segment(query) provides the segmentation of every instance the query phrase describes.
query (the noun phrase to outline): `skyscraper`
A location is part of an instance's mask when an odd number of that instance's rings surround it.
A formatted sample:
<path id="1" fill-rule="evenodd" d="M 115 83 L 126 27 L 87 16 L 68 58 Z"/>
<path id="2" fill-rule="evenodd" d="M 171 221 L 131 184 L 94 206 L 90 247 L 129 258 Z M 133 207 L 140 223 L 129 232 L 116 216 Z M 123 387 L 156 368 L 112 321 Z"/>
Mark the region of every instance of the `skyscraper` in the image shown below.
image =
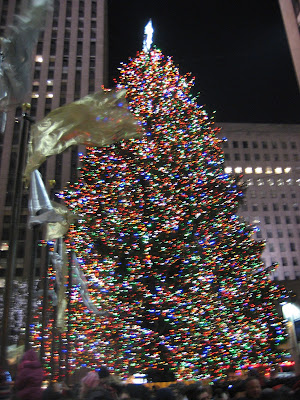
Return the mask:
<path id="1" fill-rule="evenodd" d="M 28 94 L 28 101 L 31 105 L 30 115 L 35 121 L 39 121 L 50 111 L 96 91 L 106 84 L 106 7 L 106 0 L 54 0 L 54 12 L 48 13 L 44 30 L 40 35 L 33 61 L 32 92 Z M 16 167 L 18 152 L 25 149 L 19 149 L 19 141 L 22 123 L 21 108 L 17 108 L 8 113 L 8 117 L 5 134 L 0 137 L 0 264 L 0 277 L 4 277 L 7 264 L 7 256 L 8 250 Z M 63 153 L 48 159 L 40 168 L 48 193 L 58 192 L 69 181 L 76 179 L 78 159 L 78 148 L 73 147 Z M 28 192 L 25 188 L 22 197 L 22 209 L 19 222 L 19 232 L 17 248 L 17 255 L 16 276 L 24 276 L 28 273 L 30 261 L 32 231 L 27 229 L 28 203 Z M 17 0 L 0 0 L 0 36 L 4 36 L 8 26 L 13 24 L 15 15 L 20 13 L 30 4 L 30 0 L 23 1 Z M 40 269 L 38 265 L 37 274 Z"/>
<path id="2" fill-rule="evenodd" d="M 298 83 L 299 88 L 300 90 L 300 0 L 279 0 L 279 3 L 284 24 L 291 54 Z"/>

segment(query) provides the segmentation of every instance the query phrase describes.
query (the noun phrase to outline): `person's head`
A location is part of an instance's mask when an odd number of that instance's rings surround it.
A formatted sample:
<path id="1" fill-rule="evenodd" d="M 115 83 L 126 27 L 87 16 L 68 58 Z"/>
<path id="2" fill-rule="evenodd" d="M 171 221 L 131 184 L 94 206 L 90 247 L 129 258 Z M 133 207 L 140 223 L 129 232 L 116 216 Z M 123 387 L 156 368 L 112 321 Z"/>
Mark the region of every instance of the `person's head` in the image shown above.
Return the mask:
<path id="1" fill-rule="evenodd" d="M 211 399 L 211 395 L 210 392 L 208 388 L 200 388 L 197 393 L 197 395 L 196 400 L 209 400 Z"/>
<path id="2" fill-rule="evenodd" d="M 252 399 L 257 399 L 260 397 L 262 390 L 260 382 L 256 377 L 250 377 L 246 380 L 245 385 L 245 390 L 247 397 L 251 398 Z"/>

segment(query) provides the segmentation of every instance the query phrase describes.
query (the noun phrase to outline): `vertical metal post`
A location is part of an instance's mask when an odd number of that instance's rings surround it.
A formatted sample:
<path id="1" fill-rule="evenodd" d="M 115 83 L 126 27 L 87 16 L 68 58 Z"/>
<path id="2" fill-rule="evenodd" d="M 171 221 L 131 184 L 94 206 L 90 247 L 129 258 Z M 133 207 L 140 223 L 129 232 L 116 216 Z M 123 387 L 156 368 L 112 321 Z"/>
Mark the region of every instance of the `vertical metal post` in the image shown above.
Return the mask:
<path id="1" fill-rule="evenodd" d="M 25 334 L 25 350 L 28 350 L 30 347 L 30 329 L 32 322 L 32 307 L 33 293 L 35 274 L 36 270 L 37 254 L 37 248 L 38 232 L 40 225 L 33 225 L 32 245 L 31 258 L 29 275 L 28 280 L 28 288 L 27 311 L 26 321 Z"/>
<path id="2" fill-rule="evenodd" d="M 66 383 L 69 384 L 70 372 L 70 348 L 71 340 L 70 336 L 71 330 L 71 301 L 72 279 L 72 256 L 73 252 L 72 250 L 69 254 L 68 259 L 68 291 L 67 312 L 67 338 L 66 349 Z"/>
<path id="3" fill-rule="evenodd" d="M 22 203 L 23 183 L 23 172 L 27 150 L 30 118 L 27 113 L 30 108 L 30 104 L 27 103 L 22 105 L 22 121 L 21 138 L 20 136 L 16 173 L 16 178 L 13 198 L 11 222 L 11 227 L 9 241 L 8 259 L 7 262 L 5 282 L 4 301 L 4 306 L 2 320 L 1 345 L 0 358 L 0 362 L 3 366 L 7 364 L 6 355 L 8 343 L 9 326 L 10 306 L 13 279 L 15 274 L 17 256 L 18 228 Z"/>
<path id="4" fill-rule="evenodd" d="M 46 255 L 45 268 L 42 288 L 43 286 L 43 295 L 42 310 L 42 314 L 41 335 L 41 344 L 40 357 L 42 364 L 45 354 L 45 337 L 44 339 L 47 321 L 47 317 L 48 297 L 48 273 L 49 253 L 49 247 L 47 244 L 47 251 Z"/>

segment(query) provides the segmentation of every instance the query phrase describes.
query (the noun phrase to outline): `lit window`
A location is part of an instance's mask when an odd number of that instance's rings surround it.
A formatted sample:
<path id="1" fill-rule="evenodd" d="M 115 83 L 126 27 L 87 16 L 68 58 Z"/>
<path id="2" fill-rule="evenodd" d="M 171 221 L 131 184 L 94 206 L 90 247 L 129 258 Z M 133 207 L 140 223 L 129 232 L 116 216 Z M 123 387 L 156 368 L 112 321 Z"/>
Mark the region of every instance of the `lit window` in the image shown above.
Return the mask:
<path id="1" fill-rule="evenodd" d="M 39 55 L 36 55 L 35 60 L 35 62 L 39 62 L 42 63 L 43 61 L 43 57 Z"/>
<path id="2" fill-rule="evenodd" d="M 282 179 L 277 179 L 277 185 L 280 186 L 284 185 L 284 180 Z"/>
<path id="3" fill-rule="evenodd" d="M 287 179 L 286 182 L 288 185 L 293 185 L 294 183 L 293 179 Z M 297 183 L 299 184 L 298 181 Z"/>
<path id="4" fill-rule="evenodd" d="M 47 80 L 47 85 L 53 85 L 53 80 L 49 80 L 51 79 Z"/>
<path id="5" fill-rule="evenodd" d="M 35 98 L 39 98 L 39 94 L 37 93 L 32 93 L 32 96 L 30 97 Z"/>
<path id="6" fill-rule="evenodd" d="M 262 179 L 257 179 L 257 185 L 259 186 L 263 186 L 264 184 L 264 180 Z"/>
<path id="7" fill-rule="evenodd" d="M 275 174 L 282 174 L 282 168 L 280 167 L 276 167 L 275 170 Z"/>
<path id="8" fill-rule="evenodd" d="M 225 167 L 224 172 L 228 174 L 232 173 L 232 167 Z"/>
<path id="9" fill-rule="evenodd" d="M 247 179 L 247 186 L 252 186 L 254 184 L 253 179 L 249 178 L 251 179 Z"/>
<path id="10" fill-rule="evenodd" d="M 245 169 L 245 173 L 248 174 L 252 173 L 253 172 L 252 167 L 246 167 Z"/>
<path id="11" fill-rule="evenodd" d="M 266 167 L 265 173 L 267 174 L 271 174 L 273 171 L 271 167 Z"/>
<path id="12" fill-rule="evenodd" d="M 49 98 L 53 98 L 53 93 L 47 93 L 46 97 Z"/>
<path id="13" fill-rule="evenodd" d="M 300 187 L 300 179 L 297 179 L 296 181 L 297 185 L 299 185 Z"/>
<path id="14" fill-rule="evenodd" d="M 242 173 L 242 167 L 237 167 L 234 169 L 235 173 Z"/>
<path id="15" fill-rule="evenodd" d="M 287 173 L 291 172 L 291 167 L 286 167 L 284 170 L 285 173 Z"/>
<path id="16" fill-rule="evenodd" d="M 272 179 L 268 179 L 267 181 L 270 186 L 273 186 L 274 184 L 274 180 Z"/>
<path id="17" fill-rule="evenodd" d="M 261 167 L 256 167 L 255 170 L 256 175 L 257 174 L 261 174 L 263 171 Z"/>

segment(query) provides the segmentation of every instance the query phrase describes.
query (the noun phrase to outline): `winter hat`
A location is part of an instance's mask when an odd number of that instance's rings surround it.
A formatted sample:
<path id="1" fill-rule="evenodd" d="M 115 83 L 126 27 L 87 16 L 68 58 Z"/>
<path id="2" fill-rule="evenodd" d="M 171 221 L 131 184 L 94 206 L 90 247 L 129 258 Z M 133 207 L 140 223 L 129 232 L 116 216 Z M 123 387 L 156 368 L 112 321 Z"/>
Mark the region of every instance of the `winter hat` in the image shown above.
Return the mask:
<path id="1" fill-rule="evenodd" d="M 81 380 L 82 384 L 89 388 L 94 388 L 98 386 L 100 382 L 100 380 L 97 372 L 95 371 L 89 371 L 86 376 Z"/>

